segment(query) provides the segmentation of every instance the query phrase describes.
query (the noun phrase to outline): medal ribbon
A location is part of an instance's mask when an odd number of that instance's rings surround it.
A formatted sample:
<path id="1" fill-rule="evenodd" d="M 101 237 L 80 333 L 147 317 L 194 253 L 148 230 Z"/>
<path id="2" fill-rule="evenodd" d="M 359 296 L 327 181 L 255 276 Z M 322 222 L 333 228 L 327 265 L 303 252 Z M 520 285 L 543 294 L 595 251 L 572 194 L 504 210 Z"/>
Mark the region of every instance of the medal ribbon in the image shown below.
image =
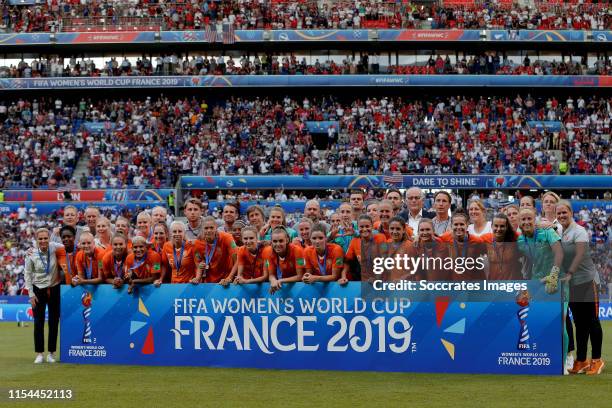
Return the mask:
<path id="1" fill-rule="evenodd" d="M 89 263 L 89 266 L 88 263 L 88 257 L 89 256 L 85 255 L 85 260 L 86 278 L 88 279 L 92 279 L 93 267 L 93 262 L 94 264 L 93 256 Z"/>
<path id="2" fill-rule="evenodd" d="M 496 258 L 497 264 L 499 265 L 499 269 L 500 273 L 503 267 L 504 244 L 503 242 L 500 247 L 500 251 L 498 251 L 497 244 L 496 240 L 494 238 L 493 243 L 493 249 L 495 253 L 497 260 Z"/>
<path id="3" fill-rule="evenodd" d="M 278 254 L 276 255 L 277 259 L 276 271 L 277 279 L 282 279 L 282 273 L 280 265 L 281 259 L 280 261 L 280 257 Z M 289 255 L 289 249 L 287 249 L 287 252 L 286 257 L 290 256 Z"/>
<path id="4" fill-rule="evenodd" d="M 114 268 L 115 276 L 118 278 L 122 277 L 121 276 L 124 264 L 124 260 L 118 263 L 113 256 Z"/>
<path id="5" fill-rule="evenodd" d="M 38 254 L 39 258 L 45 269 L 45 274 L 47 275 L 49 274 L 50 266 L 50 248 L 47 248 L 46 263 L 42 255 L 42 253 L 39 249 Z"/>
<path id="6" fill-rule="evenodd" d="M 323 263 L 320 263 L 318 254 L 316 254 L 317 256 L 317 260 L 319 271 L 321 276 L 325 276 L 326 274 L 326 268 L 327 250 L 327 245 L 324 252 Z"/>
<path id="7" fill-rule="evenodd" d="M 206 250 L 205 257 L 205 262 L 207 267 L 209 266 L 212 259 L 214 255 L 215 250 L 217 245 L 218 237 L 216 237 L 211 247 L 211 249 L 210 251 Z"/>
<path id="8" fill-rule="evenodd" d="M 70 277 L 71 278 L 72 278 L 71 267 L 71 263 L 72 259 L 71 254 L 67 253 L 66 255 L 67 265 L 67 272 Z"/>
<path id="9" fill-rule="evenodd" d="M 468 249 L 469 247 L 469 235 L 466 234 L 466 235 L 463 242 L 462 255 L 463 258 L 466 258 Z M 458 241 L 455 239 L 453 239 L 453 242 L 455 250 L 456 255 L 460 254 Z"/>
<path id="10" fill-rule="evenodd" d="M 177 259 L 176 249 L 173 244 L 173 247 L 174 263 L 176 270 L 177 274 L 179 273 L 182 262 L 185 244 L 184 241 L 183 241 L 179 257 Z"/>

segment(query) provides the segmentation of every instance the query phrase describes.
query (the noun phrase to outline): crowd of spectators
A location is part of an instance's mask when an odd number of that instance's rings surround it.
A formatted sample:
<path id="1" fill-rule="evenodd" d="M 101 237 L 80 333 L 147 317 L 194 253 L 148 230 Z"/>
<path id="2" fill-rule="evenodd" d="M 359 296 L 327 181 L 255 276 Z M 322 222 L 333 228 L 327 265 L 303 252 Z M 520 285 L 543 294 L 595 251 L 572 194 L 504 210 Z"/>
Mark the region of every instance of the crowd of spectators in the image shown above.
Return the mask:
<path id="1" fill-rule="evenodd" d="M 612 75 L 612 63 L 609 58 L 600 58 L 590 67 L 585 60 L 580 61 L 560 59 L 560 61 L 534 60 L 527 54 L 521 63 L 514 62 L 505 56 L 501 56 L 497 53 L 492 52 L 479 55 L 464 56 L 459 60 L 448 56 L 432 55 L 425 65 L 401 65 L 388 67 L 388 73 L 407 75 L 461 74 L 515 75 Z"/>
<path id="2" fill-rule="evenodd" d="M 495 52 L 485 54 L 456 57 L 433 55 L 424 63 L 388 65 L 388 58 L 376 54 L 370 55 L 366 53 L 356 56 L 348 56 L 339 61 L 331 59 L 315 58 L 309 62 L 306 57 L 299 58 L 294 55 L 256 54 L 249 57 L 245 55 L 235 59 L 231 56 L 217 55 L 194 55 L 190 57 L 174 54 L 161 55 L 151 58 L 144 56 L 132 61 L 126 57 L 120 58 L 112 57 L 99 66 L 90 58 L 85 59 L 53 57 L 49 58 L 38 58 L 28 61 L 23 59 L 15 64 L 0 66 L 0 78 L 78 77 L 137 76 L 166 75 L 312 75 L 369 74 L 409 74 L 416 75 L 454 74 L 543 75 L 612 75 L 612 60 L 602 57 L 590 66 L 585 58 L 579 61 L 562 58 L 558 61 L 533 60 L 526 54 L 521 63 Z"/>
<path id="3" fill-rule="evenodd" d="M 0 186 L 13 183 L 24 184 L 34 188 L 45 186 L 52 187 L 64 184 L 72 177 L 72 172 L 79 158 L 83 148 L 83 139 L 72 131 L 79 127 L 78 111 L 69 107 L 64 108 L 61 99 L 54 102 L 43 99 L 21 100 L 11 103 L 0 102 Z"/>
<path id="4" fill-rule="evenodd" d="M 141 0 L 97 0 L 89 1 L 59 0 L 48 0 L 35 5 L 12 5 L 7 1 L 3 1 L 0 10 L 2 17 L 2 26 L 5 31 L 28 32 L 99 29 L 172 30 L 198 30 L 211 26 L 230 24 L 236 29 L 350 29 L 354 28 L 473 29 L 497 28 L 502 29 L 611 29 L 612 19 L 608 4 L 553 4 L 545 3 L 525 6 L 513 5 L 509 2 L 487 1 L 456 5 L 446 4 L 443 8 L 435 4 L 427 6 L 413 4 L 407 1 L 375 0 L 341 1 L 331 0 L 290 0 L 274 1 L 252 0 L 191 0 L 187 1 Z"/>
<path id="5" fill-rule="evenodd" d="M 173 186 L 180 175 L 283 174 L 378 174 L 390 172 L 438 174 L 612 174 L 609 137 L 612 99 L 604 97 L 569 97 L 564 101 L 552 97 L 542 98 L 524 94 L 513 97 L 441 97 L 422 99 L 383 98 L 368 97 L 342 101 L 332 96 L 309 99 L 233 98 L 224 101 L 159 98 L 108 100 L 82 100 L 77 103 L 63 103 L 61 99 L 41 98 L 0 104 L 0 188 L 55 186 L 104 188 Z M 81 174 L 72 175 L 74 164 L 83 151 L 89 156 L 89 178 Z M 308 123 L 323 121 L 337 123 L 337 127 L 309 131 Z M 559 129 L 539 128 L 543 120 L 558 123 Z"/>
<path id="6" fill-rule="evenodd" d="M 612 16 L 609 12 L 611 6 L 605 2 L 593 4 L 589 2 L 582 2 L 588 4 L 549 2 L 543 2 L 521 7 L 517 4 L 510 4 L 506 2 L 497 5 L 493 2 L 484 2 L 486 5 L 436 9 L 428 16 L 433 19 L 432 28 L 497 29 L 522 30 L 526 29 L 551 30 L 606 30 L 612 28 Z"/>

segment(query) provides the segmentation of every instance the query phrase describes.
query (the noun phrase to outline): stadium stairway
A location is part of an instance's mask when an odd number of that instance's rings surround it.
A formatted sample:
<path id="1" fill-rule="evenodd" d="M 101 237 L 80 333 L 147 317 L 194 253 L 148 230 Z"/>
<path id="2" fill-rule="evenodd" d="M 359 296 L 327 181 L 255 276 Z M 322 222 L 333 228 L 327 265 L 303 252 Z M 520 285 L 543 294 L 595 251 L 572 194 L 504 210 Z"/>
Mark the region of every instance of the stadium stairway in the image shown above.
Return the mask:
<path id="1" fill-rule="evenodd" d="M 79 179 L 83 173 L 87 176 L 88 175 L 88 171 L 90 159 L 89 154 L 85 152 L 83 152 L 83 153 L 80 157 L 76 165 L 73 173 L 73 177 L 75 177 L 78 181 Z"/>

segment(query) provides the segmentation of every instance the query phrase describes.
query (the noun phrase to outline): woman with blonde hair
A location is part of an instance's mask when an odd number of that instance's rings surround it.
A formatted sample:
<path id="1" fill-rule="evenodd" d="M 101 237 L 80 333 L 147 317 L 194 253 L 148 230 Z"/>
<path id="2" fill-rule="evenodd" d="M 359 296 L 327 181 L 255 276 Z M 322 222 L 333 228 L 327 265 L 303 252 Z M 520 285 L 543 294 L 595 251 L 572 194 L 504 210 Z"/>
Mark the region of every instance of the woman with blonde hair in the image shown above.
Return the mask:
<path id="1" fill-rule="evenodd" d="M 427 260 L 443 259 L 449 257 L 450 253 L 446 244 L 436 237 L 434 224 L 432 219 L 426 218 L 421 218 L 418 225 L 418 233 L 417 238 L 413 245 L 414 249 L 412 257 L 422 257 Z M 412 275 L 416 275 L 413 280 L 425 279 L 431 281 L 449 281 L 453 278 L 450 271 L 446 269 L 438 262 L 426 262 Z"/>
<path id="2" fill-rule="evenodd" d="M 561 236 L 563 228 L 557 220 L 556 215 L 556 207 L 560 200 L 560 198 L 555 192 L 549 191 L 542 195 L 542 211 L 539 220 L 538 226 L 541 228 L 547 228 L 552 227 L 559 236 Z"/>
<path id="3" fill-rule="evenodd" d="M 36 358 L 34 364 L 43 363 L 44 341 L 45 312 L 48 306 L 48 319 L 49 329 L 47 362 L 54 363 L 58 332 L 60 313 L 60 281 L 58 264 L 56 256 L 56 251 L 61 245 L 49 242 L 50 238 L 50 231 L 45 228 L 41 228 L 35 231 L 36 244 L 34 250 L 25 258 L 25 286 L 28 291 L 30 302 L 34 316 L 34 334 Z"/>
<path id="4" fill-rule="evenodd" d="M 95 245 L 102 249 L 106 252 L 110 252 L 112 250 L 111 243 L 112 234 L 111 229 L 111 224 L 109 219 L 103 216 L 99 216 L 96 222 Z"/>
<path id="5" fill-rule="evenodd" d="M 468 211 L 471 223 L 468 227 L 468 233 L 474 237 L 478 237 L 482 235 L 492 233 L 492 225 L 490 221 L 487 221 L 486 215 L 487 213 L 486 209 L 482 201 L 478 200 L 472 200 L 468 206 Z"/>
<path id="6" fill-rule="evenodd" d="M 259 233 L 263 241 L 271 241 L 272 232 L 275 228 L 280 227 L 285 227 L 286 232 L 289 236 L 290 241 L 298 237 L 297 233 L 294 229 L 287 227 L 285 212 L 281 206 L 276 206 L 270 209 L 267 222 L 262 228 Z"/>
<path id="7" fill-rule="evenodd" d="M 298 231 L 299 237 L 293 239 L 292 243 L 299 245 L 304 249 L 312 245 L 310 237 L 313 224 L 312 220 L 309 218 L 303 217 L 296 226 Z"/>

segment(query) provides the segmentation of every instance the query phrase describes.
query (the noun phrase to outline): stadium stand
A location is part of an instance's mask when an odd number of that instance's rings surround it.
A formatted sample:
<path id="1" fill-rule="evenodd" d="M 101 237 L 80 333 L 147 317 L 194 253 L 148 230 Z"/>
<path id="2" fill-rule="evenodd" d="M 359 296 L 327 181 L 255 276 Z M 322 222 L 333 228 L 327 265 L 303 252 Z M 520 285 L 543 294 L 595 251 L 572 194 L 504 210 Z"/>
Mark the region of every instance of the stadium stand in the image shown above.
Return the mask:
<path id="1" fill-rule="evenodd" d="M 443 97 L 427 100 L 389 97 L 341 100 L 333 97 L 305 99 L 235 98 L 215 102 L 194 98 L 177 99 L 161 98 L 104 100 L 82 98 L 79 103 L 64 104 L 61 99 L 44 98 L 6 103 L 0 101 L 0 119 L 3 123 L 0 157 L 0 188 L 60 186 L 104 188 L 173 186 L 180 174 L 213 175 L 244 174 L 369 174 L 381 172 L 483 174 L 590 174 L 611 175 L 609 135 L 612 115 L 608 107 L 612 100 L 604 97 L 535 97 L 527 93 L 511 97 Z M 89 176 L 84 186 L 80 174 L 72 174 L 76 162 L 84 150 L 89 156 Z M 338 121 L 339 127 L 308 131 L 308 122 Z M 542 131 L 538 126 L 544 121 L 557 123 L 559 128 Z M 96 129 L 89 128 L 92 122 L 101 125 Z"/>
<path id="2" fill-rule="evenodd" d="M 606 30 L 612 27 L 608 4 L 585 1 L 580 3 L 542 2 L 531 2 L 526 6 L 520 6 L 510 1 L 482 1 L 457 0 L 444 1 L 442 5 L 419 5 L 406 2 L 363 0 L 359 1 L 310 1 L 196 0 L 189 2 L 172 2 L 141 0 L 126 1 L 118 0 L 85 2 L 62 0 L 55 0 L 35 4 L 4 1 L 0 9 L 2 13 L 2 29 L 7 32 L 78 31 L 114 31 L 199 30 L 208 27 L 221 32 L 224 23 L 235 29 L 289 29 L 392 28 L 441 29 L 450 28 L 477 29 L 490 28 L 513 29 L 573 29 L 577 30 L 592 29 Z"/>
<path id="3" fill-rule="evenodd" d="M 333 59 L 308 58 L 304 56 L 267 54 L 246 56 L 234 59 L 233 55 L 197 55 L 185 56 L 174 54 L 160 55 L 150 58 L 145 55 L 136 58 L 120 57 L 111 57 L 102 64 L 91 58 L 64 58 L 59 56 L 10 62 L 6 65 L 0 65 L 0 78 L 86 77 L 131 76 L 173 75 L 327 75 L 360 74 L 435 75 L 435 74 L 500 75 L 594 75 L 607 76 L 612 75 L 612 63 L 609 57 L 601 57 L 592 64 L 585 60 L 575 60 L 562 58 L 549 60 L 531 59 L 529 55 L 510 58 L 497 52 L 488 52 L 477 55 L 454 56 L 437 54 L 432 54 L 427 61 L 420 63 L 391 65 L 379 54 L 369 55 L 366 51 L 357 56 L 348 55 L 340 61 Z"/>

